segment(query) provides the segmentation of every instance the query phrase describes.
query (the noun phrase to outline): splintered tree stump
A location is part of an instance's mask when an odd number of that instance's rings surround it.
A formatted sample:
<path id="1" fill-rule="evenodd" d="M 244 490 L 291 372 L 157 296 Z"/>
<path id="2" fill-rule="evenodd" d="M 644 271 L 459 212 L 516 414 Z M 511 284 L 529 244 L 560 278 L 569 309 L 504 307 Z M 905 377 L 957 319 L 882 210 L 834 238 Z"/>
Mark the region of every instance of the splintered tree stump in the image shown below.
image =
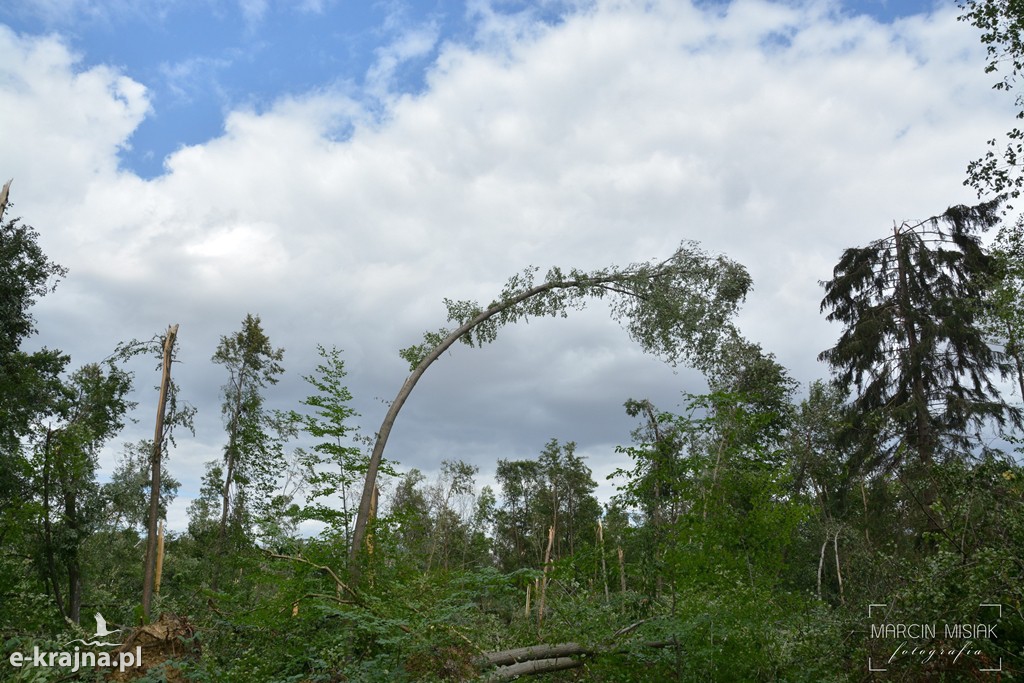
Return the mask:
<path id="1" fill-rule="evenodd" d="M 131 651 L 138 647 L 142 648 L 142 662 L 137 666 L 123 672 L 115 671 L 108 676 L 108 681 L 128 681 L 137 679 L 146 675 L 153 669 L 164 667 L 164 677 L 170 682 L 185 680 L 172 662 L 187 657 L 198 657 L 199 649 L 194 640 L 195 630 L 186 617 L 163 613 L 156 622 L 139 627 L 131 631 L 123 643 L 113 651 L 117 653 Z"/>

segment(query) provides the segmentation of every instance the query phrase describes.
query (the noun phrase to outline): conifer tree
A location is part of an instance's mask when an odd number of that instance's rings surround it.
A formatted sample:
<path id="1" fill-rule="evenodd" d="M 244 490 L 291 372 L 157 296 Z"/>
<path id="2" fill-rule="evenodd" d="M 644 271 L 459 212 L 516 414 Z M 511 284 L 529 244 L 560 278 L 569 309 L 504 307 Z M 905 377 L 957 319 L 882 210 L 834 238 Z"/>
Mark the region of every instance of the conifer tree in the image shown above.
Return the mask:
<path id="1" fill-rule="evenodd" d="M 987 342 L 982 328 L 976 321 L 992 267 L 992 258 L 982 247 L 977 234 L 997 224 L 999 202 L 987 202 L 974 207 L 957 206 L 925 221 L 895 225 L 891 234 L 860 248 L 846 249 L 834 270 L 833 280 L 822 283 L 826 291 L 821 308 L 829 311 L 828 320 L 843 323 L 844 330 L 835 346 L 819 354 L 835 371 L 837 384 L 853 395 L 847 436 L 857 443 L 851 475 L 880 468 L 889 472 L 903 466 L 909 455 L 926 467 L 946 456 L 964 456 L 976 442 L 982 427 L 992 421 L 1001 426 L 1020 423 L 1020 412 L 1003 402 L 993 382 L 994 373 L 1007 373 L 1004 357 Z"/>

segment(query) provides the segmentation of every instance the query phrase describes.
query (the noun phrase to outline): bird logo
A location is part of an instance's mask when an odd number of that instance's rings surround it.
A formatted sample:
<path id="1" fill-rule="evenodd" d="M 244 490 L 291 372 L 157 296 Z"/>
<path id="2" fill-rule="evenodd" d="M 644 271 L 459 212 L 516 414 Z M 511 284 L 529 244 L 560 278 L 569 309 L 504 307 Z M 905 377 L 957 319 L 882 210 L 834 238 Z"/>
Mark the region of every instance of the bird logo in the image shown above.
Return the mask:
<path id="1" fill-rule="evenodd" d="M 122 630 L 118 629 L 109 630 L 105 619 L 100 612 L 94 614 L 96 622 L 96 629 L 95 636 L 97 640 L 93 641 L 87 641 L 83 639 L 71 640 L 68 644 L 79 642 L 89 646 L 95 646 L 100 645 L 107 646 L 116 645 L 117 643 L 106 642 L 99 640 Z"/>
<path id="2" fill-rule="evenodd" d="M 115 629 L 111 631 L 107 629 L 106 621 L 100 612 L 95 613 L 96 625 L 96 637 L 104 637 L 121 631 L 121 629 Z"/>

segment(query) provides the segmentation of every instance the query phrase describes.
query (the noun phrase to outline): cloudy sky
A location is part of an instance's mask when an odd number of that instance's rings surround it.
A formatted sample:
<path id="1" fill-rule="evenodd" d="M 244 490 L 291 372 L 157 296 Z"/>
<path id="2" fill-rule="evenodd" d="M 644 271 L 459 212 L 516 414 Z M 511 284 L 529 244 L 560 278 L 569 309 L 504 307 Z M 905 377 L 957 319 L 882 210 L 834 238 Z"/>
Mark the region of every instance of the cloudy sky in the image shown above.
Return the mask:
<path id="1" fill-rule="evenodd" d="M 175 370 L 185 398 L 198 407 L 197 436 L 180 440 L 169 467 L 184 485 L 170 522 L 181 529 L 204 462 L 219 456 L 225 438 L 218 403 L 224 371 L 208 362 L 221 336 L 237 330 L 246 312 L 259 314 L 274 345 L 285 347 L 286 376 L 267 398 L 272 407 L 298 408 L 320 344 L 342 348 L 362 430 L 372 435 L 408 369 L 396 352 L 445 322 L 444 298 L 492 300 L 508 277 L 528 265 L 592 268 L 666 257 L 684 239 L 744 263 L 755 283 L 738 321 L 745 335 L 775 355 L 803 385 L 828 373 L 815 357 L 839 336 L 818 311 L 822 287 L 842 249 L 882 236 L 895 221 L 924 218 L 975 198 L 962 184 L 966 164 L 1013 121 L 1012 100 L 991 89 L 976 31 L 956 20 L 956 3 L 900 0 L 469 2 L 306 0 L 6 0 L 0 7 L 0 177 L 13 177 L 13 211 L 38 229 L 45 251 L 71 273 L 36 309 L 39 345 L 61 348 L 79 365 L 105 357 L 120 340 L 150 337 L 179 322 L 182 362 Z M 624 399 L 649 397 L 666 410 L 679 407 L 682 391 L 701 391 L 700 376 L 641 354 L 599 302 L 580 314 L 504 329 L 495 344 L 481 350 L 458 346 L 429 371 L 400 416 L 387 453 L 405 466 L 435 471 L 442 459 L 460 458 L 478 464 L 487 482 L 498 458 L 534 457 L 548 439 L 576 440 L 607 496 L 606 474 L 620 464 L 613 448 L 630 440 Z M 140 420 L 121 440 L 150 435 L 157 375 L 149 361 L 136 366 Z"/>

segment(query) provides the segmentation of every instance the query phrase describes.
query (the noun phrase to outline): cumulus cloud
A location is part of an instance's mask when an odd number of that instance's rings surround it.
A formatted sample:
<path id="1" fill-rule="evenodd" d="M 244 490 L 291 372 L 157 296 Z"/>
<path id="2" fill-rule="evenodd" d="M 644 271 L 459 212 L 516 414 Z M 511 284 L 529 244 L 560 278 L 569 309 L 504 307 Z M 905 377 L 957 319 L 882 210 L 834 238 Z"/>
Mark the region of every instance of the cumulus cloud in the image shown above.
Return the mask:
<path id="1" fill-rule="evenodd" d="M 288 408 L 307 391 L 297 376 L 312 370 L 316 342 L 345 348 L 352 387 L 369 434 L 405 375 L 395 351 L 444 323 L 443 297 L 491 300 L 507 277 L 530 264 L 591 268 L 663 257 L 688 238 L 746 264 L 756 285 L 740 319 L 744 330 L 806 382 L 823 374 L 814 357 L 836 337 L 818 312 L 820 288 L 843 248 L 871 240 L 903 217 L 925 217 L 972 198 L 961 186 L 965 163 L 1011 115 L 987 87 L 976 37 L 955 20 L 953 7 L 888 24 L 839 12 L 829 3 L 780 4 L 738 0 L 716 10 L 683 2 L 607 2 L 563 13 L 557 21 L 500 14 L 481 4 L 472 12 L 477 32 L 468 42 L 444 41 L 431 29 L 408 33 L 382 51 L 366 82 L 392 89 L 394 68 L 405 60 L 435 53 L 421 93 L 386 92 L 383 111 L 368 111 L 353 94 L 328 87 L 281 99 L 266 109 L 230 111 L 222 137 L 172 153 L 165 175 L 147 182 L 118 170 L 115 158 L 149 108 L 145 87 L 107 66 L 84 70 L 57 37 L 20 37 L 0 28 L 0 52 L 11 56 L 0 67 L 0 156 L 15 179 L 19 210 L 44 232 L 46 249 L 73 271 L 69 280 L 41 305 L 40 328 L 81 359 L 120 338 L 153 334 L 171 321 L 182 323 L 184 387 L 201 410 L 197 445 L 180 458 L 196 470 L 175 474 L 188 485 L 198 478 L 198 455 L 216 453 L 220 431 L 216 377 L 207 361 L 220 335 L 233 331 L 247 311 L 260 312 L 272 341 L 285 347 L 290 374 L 273 399 Z M 443 458 L 466 457 L 487 470 L 497 458 L 534 456 L 549 438 L 576 440 L 597 471 L 614 470 L 613 444 L 627 442 L 630 423 L 620 406 L 627 397 L 649 397 L 671 409 L 683 389 L 699 390 L 699 378 L 641 355 L 599 304 L 584 313 L 505 330 L 492 348 L 452 350 L 428 375 L 406 408 L 393 437 L 391 456 L 429 471 Z"/>
<path id="2" fill-rule="evenodd" d="M 18 179 L 17 198 L 27 204 L 41 204 L 46 220 L 59 224 L 72 218 L 70 214 L 86 208 L 84 203 L 94 180 L 117 178 L 117 152 L 130 143 L 131 134 L 150 110 L 145 86 L 125 76 L 116 69 L 108 66 L 80 67 L 80 59 L 56 36 L 36 37 L 20 36 L 0 24 L 0 52 L 6 56 L 0 66 L 3 134 L 0 138 L 0 155 L 4 159 L 6 172 Z"/>

